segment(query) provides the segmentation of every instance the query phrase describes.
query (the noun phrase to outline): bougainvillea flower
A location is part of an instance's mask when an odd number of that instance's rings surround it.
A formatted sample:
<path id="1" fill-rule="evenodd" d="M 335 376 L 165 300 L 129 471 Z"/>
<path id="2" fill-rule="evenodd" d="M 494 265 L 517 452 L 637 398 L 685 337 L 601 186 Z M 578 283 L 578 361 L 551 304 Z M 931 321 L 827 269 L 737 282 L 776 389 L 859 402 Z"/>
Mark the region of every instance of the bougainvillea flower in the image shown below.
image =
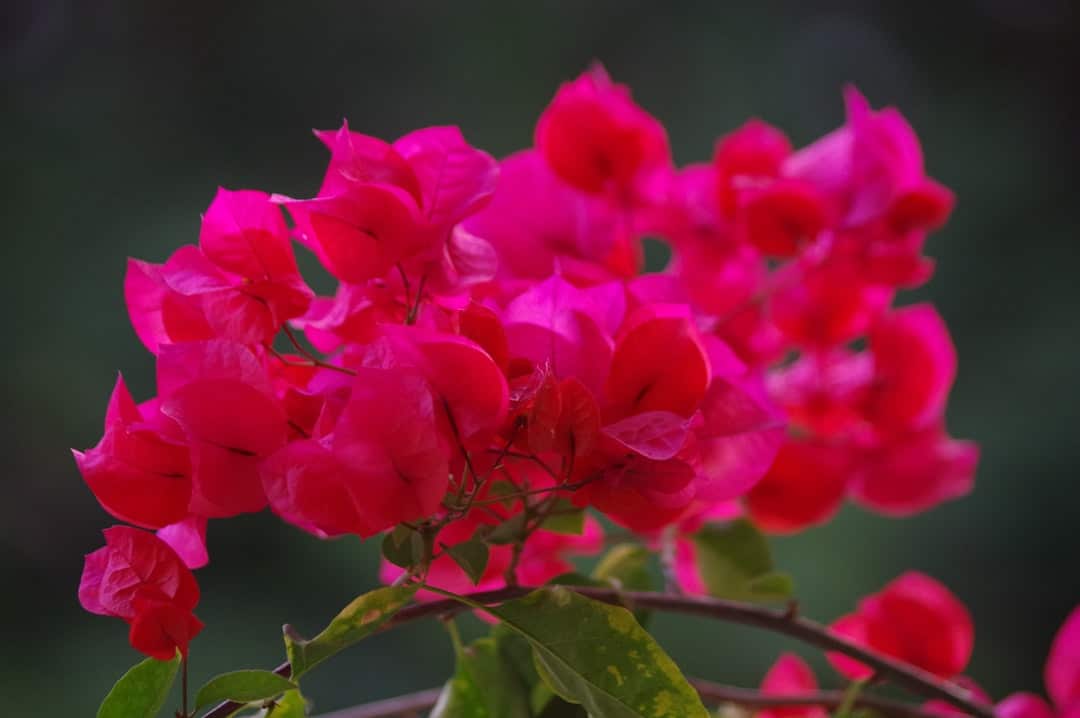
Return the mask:
<path id="1" fill-rule="evenodd" d="M 885 431 L 923 426 L 942 415 L 946 399 L 955 378 L 957 359 L 955 349 L 943 320 L 933 307 L 927 304 L 917 304 L 899 309 L 881 318 L 873 327 L 869 336 L 869 346 L 874 359 L 874 380 L 866 405 L 867 417 L 875 426 Z"/>
<path id="2" fill-rule="evenodd" d="M 518 296 L 507 306 L 502 315 L 511 358 L 523 359 L 537 365 L 548 364 L 559 378 L 576 378 L 596 394 L 600 393 L 608 376 L 613 345 L 612 335 L 621 318 L 625 300 L 621 287 L 615 284 L 609 292 L 604 285 L 588 290 L 579 289 L 555 275 Z"/>
<path id="3" fill-rule="evenodd" d="M 393 143 L 393 147 L 413 171 L 419 185 L 422 212 L 427 224 L 436 227 L 447 228 L 460 222 L 483 206 L 494 193 L 499 172 L 498 164 L 489 154 L 469 145 L 457 127 L 445 126 L 420 129 L 405 135 Z"/>
<path id="4" fill-rule="evenodd" d="M 865 224 L 877 219 L 887 219 L 890 224 L 903 231 L 932 229 L 944 222 L 952 208 L 953 198 L 948 190 L 925 176 L 921 148 L 914 132 L 905 119 L 893 108 L 873 111 L 858 90 L 850 86 L 844 91 L 848 122 L 841 128 L 787 158 L 781 170 L 783 175 L 809 181 L 828 193 L 841 213 L 843 224 L 848 226 Z"/>
<path id="5" fill-rule="evenodd" d="M 504 375 L 495 362 L 479 345 L 464 337 L 413 326 L 388 326 L 383 329 L 394 351 L 396 365 L 415 367 L 426 379 L 435 398 L 438 412 L 447 414 L 453 429 L 464 439 L 468 439 L 483 431 L 494 431 L 506 416 L 508 400 L 508 389 Z"/>
<path id="6" fill-rule="evenodd" d="M 267 504 L 258 473 L 259 461 L 273 453 L 285 443 L 287 436 L 287 420 L 283 409 L 277 400 L 263 362 L 248 347 L 221 340 L 192 342 L 161 347 L 157 370 L 162 413 L 175 421 L 183 431 L 191 451 L 192 475 L 191 513 L 208 517 L 226 517 L 259 510 Z"/>
<path id="7" fill-rule="evenodd" d="M 869 284 L 847 267 L 832 261 L 827 257 L 818 262 L 804 261 L 797 265 L 785 267 L 782 278 L 775 280 L 781 285 L 775 292 L 770 303 L 771 316 L 776 327 L 792 342 L 807 349 L 820 350 L 838 346 L 865 333 L 872 323 L 885 312 L 892 301 L 894 294 L 892 287 Z"/>
<path id="8" fill-rule="evenodd" d="M 733 217 L 738 209 L 740 193 L 766 185 L 779 176 L 782 163 L 792 152 L 791 143 L 782 131 L 758 119 L 751 119 L 738 129 L 719 139 L 716 145 L 713 160 L 716 176 L 715 190 L 718 204 L 727 217 Z"/>
<path id="9" fill-rule="evenodd" d="M 907 516 L 926 510 L 943 502 L 964 496 L 971 491 L 979 458 L 979 446 L 973 442 L 956 440 L 948 436 L 941 427 L 936 425 L 923 430 L 892 437 L 876 447 L 860 452 L 849 486 L 852 498 L 860 504 L 880 513 L 892 516 Z"/>
<path id="10" fill-rule="evenodd" d="M 404 521 L 420 519 L 436 511 L 448 487 L 447 447 L 436 426 L 437 412 L 428 383 L 414 370 L 403 368 L 360 368 L 353 382 L 351 395 L 338 420 L 333 434 L 322 440 L 296 440 L 270 458 L 262 467 L 263 483 L 273 510 L 287 521 L 321 536 L 352 534 L 368 537 Z"/>
<path id="11" fill-rule="evenodd" d="M 763 478 L 746 495 L 746 509 L 757 526 L 771 533 L 792 533 L 826 522 L 837 512 L 846 494 L 852 461 L 850 453 L 842 448 L 819 442 L 788 440 L 780 449 L 773 464 Z"/>
<path id="12" fill-rule="evenodd" d="M 130 641 L 136 649 L 161 660 L 171 659 L 178 649 L 186 656 L 189 642 L 203 626 L 191 613 L 199 601 L 199 588 L 191 572 L 171 548 L 151 533 L 124 526 L 115 526 L 104 531 L 106 546 L 87 555 L 79 589 L 80 604 L 89 612 L 122 618 L 131 626 Z"/>
<path id="13" fill-rule="evenodd" d="M 105 509 L 119 519 L 148 528 L 160 528 L 182 520 L 187 516 L 192 490 L 192 468 L 189 450 L 183 434 L 176 425 L 159 412 L 157 402 L 152 402 L 142 407 L 135 404 L 122 378 L 118 377 L 110 400 L 105 422 L 105 434 L 97 446 L 84 452 L 73 451 L 77 465 L 88 486 Z"/>
<path id="14" fill-rule="evenodd" d="M 489 204 L 464 222 L 464 226 L 473 234 L 487 240 L 496 250 L 499 261 L 498 272 L 500 277 L 537 280 L 547 278 L 559 267 L 564 275 L 575 265 L 594 265 L 598 273 L 615 267 L 610 260 L 615 252 L 617 217 L 608 204 L 602 200 L 579 192 L 555 175 L 540 153 L 533 149 L 515 153 L 502 160 L 498 184 Z"/>
<path id="15" fill-rule="evenodd" d="M 590 457 L 590 462 L 581 462 L 581 474 L 596 477 L 573 495 L 573 500 L 580 505 L 590 505 L 602 512 L 614 521 L 635 531 L 646 532 L 657 529 L 681 516 L 692 504 L 696 491 L 694 483 L 696 472 L 690 464 L 678 457 L 665 460 L 654 460 L 633 452 L 618 451 L 617 445 Z"/>
<path id="16" fill-rule="evenodd" d="M 579 381 L 572 377 L 560 381 L 546 364 L 534 369 L 532 376 L 520 378 L 515 384 L 512 399 L 516 421 L 523 421 L 525 426 L 524 438 L 530 450 L 539 455 L 553 453 L 570 461 L 577 457 L 588 455 L 597 447 L 601 436 L 600 413 L 593 394 Z"/>
<path id="17" fill-rule="evenodd" d="M 281 209 L 270 202 L 268 194 L 254 191 L 231 191 L 221 188 L 203 218 L 198 246 L 182 246 L 161 266 L 131 260 L 125 282 L 125 294 L 131 319 L 142 341 L 154 353 L 162 343 L 219 337 L 254 344 L 270 341 L 287 320 L 304 314 L 314 295 L 299 274 Z"/>
<path id="18" fill-rule="evenodd" d="M 1047 661 L 1044 677 L 1048 694 L 1062 712 L 1071 707 L 1080 707 L 1080 606 L 1072 611 L 1055 636 Z"/>
<path id="19" fill-rule="evenodd" d="M 659 304 L 640 307 L 627 318 L 617 338 L 606 383 L 606 397 L 609 404 L 608 415 L 614 418 L 647 411 L 665 411 L 688 417 L 694 412 L 704 396 L 710 380 L 709 362 L 691 317 L 685 306 Z"/>
<path id="20" fill-rule="evenodd" d="M 742 496 L 761 480 L 773 463 L 786 434 L 786 422 L 751 378 L 728 378 L 714 377 L 702 401 L 693 434 L 693 464 L 697 472 L 696 499 L 711 503 L 730 500 Z"/>
<path id="21" fill-rule="evenodd" d="M 150 352 L 156 354 L 161 344 L 212 339 L 217 336 L 207 320 L 200 301 L 185 296 L 169 287 L 162 275 L 163 266 L 129 258 L 124 281 L 124 296 L 130 319 L 137 335 Z"/>
<path id="22" fill-rule="evenodd" d="M 206 539 L 207 521 L 205 517 L 192 515 L 182 520 L 163 527 L 156 532 L 157 536 L 174 550 L 188 568 L 193 569 L 204 567 L 209 561 Z"/>
<path id="23" fill-rule="evenodd" d="M 586 192 L 595 194 L 608 191 L 626 196 L 643 172 L 662 167 L 671 162 L 666 132 L 661 124 L 633 101 L 627 87 L 613 83 L 604 68 L 597 64 L 573 81 L 562 85 L 539 119 L 535 134 L 535 145 L 556 173 L 568 183 Z"/>
<path id="24" fill-rule="evenodd" d="M 275 199 L 286 207 L 296 222 L 301 242 L 315 253 L 329 272 L 342 281 L 356 283 L 384 275 L 399 262 L 430 248 L 419 228 L 421 221 L 420 211 L 411 195 L 396 187 L 380 185 L 361 185 L 350 188 L 347 194 L 303 200 L 296 200 L 280 197 Z"/>
<path id="25" fill-rule="evenodd" d="M 738 226 L 746 241 L 766 255 L 774 257 L 790 257 L 796 255 L 802 248 L 815 240 L 820 232 L 828 226 L 828 206 L 811 183 L 798 180 L 779 180 L 760 188 L 750 189 L 744 192 L 738 216 Z"/>
<path id="26" fill-rule="evenodd" d="M 765 696 L 803 695 L 818 691 L 817 680 L 809 666 L 798 656 L 792 653 L 783 653 L 764 676 L 761 685 L 761 693 Z M 773 708 L 756 713 L 759 718 L 826 718 L 828 712 L 820 706 L 792 706 Z"/>
<path id="27" fill-rule="evenodd" d="M 974 632 L 971 617 L 965 606 L 941 583 L 922 573 L 909 571 L 891 582 L 879 592 L 860 600 L 856 613 L 842 618 L 832 625 L 833 631 L 866 646 L 908 662 L 943 678 L 952 678 L 961 673 L 970 659 L 974 641 Z M 835 668 L 850 680 L 870 676 L 870 669 L 847 657 L 829 653 L 828 658 Z"/>
<path id="28" fill-rule="evenodd" d="M 994 711 L 1002 718 L 1077 718 L 1080 714 L 1080 605 L 1069 614 L 1053 639 L 1044 670 L 1044 682 L 1051 704 L 1036 694 L 1026 692 L 1014 693 L 999 703 Z"/>
<path id="29" fill-rule="evenodd" d="M 873 378 L 873 359 L 868 352 L 852 352 L 842 348 L 830 351 L 809 353 L 788 365 L 770 372 L 767 379 L 770 396 L 778 403 L 792 424 L 821 438 L 861 437 L 869 433 L 861 407 Z"/>
<path id="30" fill-rule="evenodd" d="M 395 264 L 418 277 L 429 272 L 438 283 L 460 285 L 486 278 L 494 271 L 493 252 L 484 240 L 470 233 L 453 233 L 453 227 L 485 204 L 493 194 L 499 166 L 489 155 L 469 145 L 456 127 L 429 127 L 404 136 L 391 145 L 375 138 L 350 131 L 345 123 L 340 130 L 315 132 L 331 151 L 331 160 L 318 197 L 306 201 L 277 197 L 296 219 L 302 241 L 315 252 L 330 272 L 343 281 L 357 283 L 386 274 Z"/>

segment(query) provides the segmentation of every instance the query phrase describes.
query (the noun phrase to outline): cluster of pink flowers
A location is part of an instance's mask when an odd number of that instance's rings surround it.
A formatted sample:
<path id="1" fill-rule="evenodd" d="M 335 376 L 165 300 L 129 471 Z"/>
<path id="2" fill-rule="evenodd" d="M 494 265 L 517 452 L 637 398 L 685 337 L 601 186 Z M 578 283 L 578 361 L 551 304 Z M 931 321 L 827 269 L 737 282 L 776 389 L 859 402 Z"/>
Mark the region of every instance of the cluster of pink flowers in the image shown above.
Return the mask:
<path id="1" fill-rule="evenodd" d="M 957 361 L 945 324 L 930 305 L 892 307 L 897 291 L 924 283 L 934 267 L 922 252 L 927 235 L 948 218 L 952 193 L 925 175 L 919 143 L 908 123 L 893 109 L 873 110 L 855 89 L 846 91 L 846 124 L 799 151 L 777 129 L 755 119 L 718 141 L 712 162 L 675 168 L 664 128 L 598 67 L 560 88 L 537 122 L 534 146 L 497 162 L 451 127 L 429 127 L 388 142 L 342 128 L 315 133 L 331 154 L 322 184 L 312 199 L 220 189 L 203 218 L 197 245 L 181 247 L 161 265 L 131 259 L 123 288 L 135 332 L 157 360 L 157 397 L 136 404 L 121 379 L 113 391 L 100 444 L 75 456 L 85 481 L 108 513 L 143 530 L 110 528 L 107 547 L 89 556 L 80 596 L 88 610 L 121 617 L 132 625 L 132 645 L 156 656 L 169 641 L 182 650 L 201 626 L 191 614 L 198 597 L 188 570 L 206 564 L 206 522 L 270 508 L 285 521 L 320 537 L 375 536 L 401 524 L 439 526 L 432 545 L 448 547 L 506 524 L 545 496 L 562 496 L 648 538 L 669 527 L 684 534 L 713 517 L 746 514 L 765 531 L 792 532 L 828 520 L 846 497 L 887 516 L 916 513 L 970 491 L 978 450 L 947 435 L 943 416 Z M 600 524 L 590 517 L 579 536 L 549 531 L 530 515 L 519 546 L 496 544 L 477 583 L 444 551 L 430 557 L 427 582 L 450 589 L 500 586 L 507 571 L 539 583 L 571 568 L 566 557 L 600 549 Z M 293 240 L 313 253 L 339 284 L 334 296 L 315 296 L 297 269 Z M 895 590 L 867 602 L 857 614 L 866 630 L 905 605 Z M 671 264 L 657 273 L 642 273 L 645 237 L 661 238 L 673 249 Z"/>
<path id="2" fill-rule="evenodd" d="M 861 601 L 858 613 L 843 618 L 833 626 L 839 632 L 959 685 L 984 704 L 994 703 L 985 691 L 972 679 L 962 674 L 970 658 L 973 639 L 971 620 L 961 603 L 937 582 L 922 574 L 908 573 L 892 582 L 879 593 Z M 994 704 L 994 713 L 1001 718 L 1077 718 L 1080 714 L 1080 606 L 1067 617 L 1052 641 L 1044 670 L 1044 682 L 1051 702 L 1032 692 L 1017 692 Z M 811 668 L 796 654 L 786 652 L 773 664 L 761 683 L 761 692 L 767 696 L 805 695 L 817 691 L 818 683 Z M 759 718 L 825 718 L 828 714 L 822 707 L 788 707 L 759 713 Z M 848 678 L 868 678 L 871 674 L 867 668 L 844 656 L 829 655 L 832 665 Z M 964 712 L 949 703 L 937 699 L 923 706 L 930 712 L 945 718 L 960 718 Z"/>

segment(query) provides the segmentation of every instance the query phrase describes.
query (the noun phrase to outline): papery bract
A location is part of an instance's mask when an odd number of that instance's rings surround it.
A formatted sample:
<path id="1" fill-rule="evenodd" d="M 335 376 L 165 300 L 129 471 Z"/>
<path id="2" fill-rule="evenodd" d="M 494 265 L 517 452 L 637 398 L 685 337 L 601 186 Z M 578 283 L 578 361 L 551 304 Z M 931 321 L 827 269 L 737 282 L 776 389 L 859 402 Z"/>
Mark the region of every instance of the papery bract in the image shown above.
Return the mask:
<path id="1" fill-rule="evenodd" d="M 199 589 L 191 572 L 171 548 L 151 533 L 124 526 L 115 526 L 104 531 L 106 546 L 87 555 L 79 590 L 80 603 L 89 612 L 122 618 L 131 625 L 130 639 L 134 648 L 161 660 L 172 658 L 178 648 L 186 656 L 188 643 L 203 626 L 191 613 L 199 601 Z"/>
<path id="2" fill-rule="evenodd" d="M 846 493 L 852 460 L 846 451 L 825 444 L 806 441 L 788 440 L 780 449 L 775 461 L 760 482 L 756 483 L 746 497 L 747 510 L 755 523 L 766 531 L 777 533 L 792 533 L 827 521 L 839 508 Z"/>
<path id="3" fill-rule="evenodd" d="M 107 411 L 104 436 L 97 446 L 84 452 L 73 451 L 79 469 L 92 492 L 105 509 L 118 518 L 148 528 L 160 528 L 186 518 L 192 490 L 192 466 L 188 447 L 179 428 L 159 412 L 156 402 L 142 408 L 135 404 L 122 378 L 118 377 Z"/>
<path id="4" fill-rule="evenodd" d="M 941 583 L 922 573 L 909 571 L 891 582 L 879 592 L 860 600 L 857 612 L 841 619 L 831 626 L 834 631 L 866 646 L 909 662 L 942 678 L 951 678 L 961 673 L 970 659 L 974 640 L 972 620 L 965 606 Z M 869 669 L 847 657 L 829 654 L 829 660 L 839 672 L 851 679 L 866 677 Z"/>
<path id="5" fill-rule="evenodd" d="M 624 194 L 630 191 L 643 172 L 663 166 L 670 161 L 666 132 L 660 123 L 632 101 L 627 87 L 613 83 L 602 66 L 595 66 L 572 82 L 562 85 L 539 119 L 535 134 L 535 145 L 558 175 L 584 192 L 597 193 L 608 190 Z"/>
<path id="6" fill-rule="evenodd" d="M 436 511 L 448 484 L 447 447 L 436 426 L 437 412 L 428 382 L 413 370 L 405 368 L 360 368 L 353 381 L 351 394 L 331 436 L 322 439 L 292 442 L 263 465 L 263 484 L 273 509 L 287 521 L 321 536 L 352 534 L 368 537 L 404 521 L 418 520 Z"/>
<path id="7" fill-rule="evenodd" d="M 779 657 L 766 674 L 761 684 L 761 693 L 766 696 L 803 695 L 817 691 L 818 687 L 817 681 L 810 667 L 798 656 L 792 653 L 784 653 Z M 829 714 L 819 706 L 795 706 L 793 707 L 778 707 L 756 713 L 759 718 L 824 718 Z"/>
<path id="8" fill-rule="evenodd" d="M 267 504 L 258 473 L 258 462 L 280 448 L 286 442 L 286 416 L 274 394 L 263 363 L 252 351 L 241 345 L 220 340 L 193 342 L 163 347 L 158 362 L 158 386 L 161 393 L 162 413 L 175 421 L 183 431 L 191 451 L 193 492 L 190 512 L 207 517 L 225 517 L 259 510 Z"/>

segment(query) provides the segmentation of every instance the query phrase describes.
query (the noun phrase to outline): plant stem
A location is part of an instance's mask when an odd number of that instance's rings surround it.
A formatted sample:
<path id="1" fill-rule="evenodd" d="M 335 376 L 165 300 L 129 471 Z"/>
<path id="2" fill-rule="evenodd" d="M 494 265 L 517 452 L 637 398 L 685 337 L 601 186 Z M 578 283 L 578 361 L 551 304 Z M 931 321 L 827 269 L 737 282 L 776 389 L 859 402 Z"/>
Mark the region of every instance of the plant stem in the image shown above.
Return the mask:
<path id="1" fill-rule="evenodd" d="M 980 718 L 995 718 L 993 707 L 982 703 L 964 688 L 935 676 L 919 668 L 860 646 L 831 632 L 826 626 L 783 610 L 748 603 L 713 598 L 583 587 L 573 587 L 574 591 L 592 599 L 623 606 L 705 617 L 730 623 L 752 626 L 791 637 L 824 650 L 844 654 L 870 667 L 876 675 L 925 698 L 943 700 L 972 716 Z M 423 618 L 440 615 L 452 615 L 469 609 L 454 598 L 407 605 L 379 628 L 380 632 Z M 476 603 L 495 604 L 524 596 L 539 588 L 520 586 L 468 594 L 464 597 Z M 238 708 L 237 704 L 223 703 L 203 718 L 225 718 Z M 288 677 L 290 668 L 286 662 L 274 671 Z"/>
<path id="2" fill-rule="evenodd" d="M 188 704 L 188 695 L 189 691 L 188 680 L 188 658 L 185 654 L 182 658 L 181 668 L 182 680 L 182 710 L 184 718 L 189 718 L 190 714 Z"/>
<path id="3" fill-rule="evenodd" d="M 711 704 L 730 703 L 750 708 L 761 709 L 784 707 L 818 706 L 833 710 L 842 706 L 846 695 L 846 691 L 826 690 L 784 695 L 769 695 L 756 690 L 725 685 L 691 677 L 689 681 L 698 692 L 704 702 Z M 441 689 L 434 688 L 319 715 L 315 718 L 390 718 L 413 714 L 430 708 L 437 702 Z M 937 718 L 937 714 L 906 703 L 864 695 L 854 701 L 855 706 L 872 709 L 890 718 Z"/>
<path id="4" fill-rule="evenodd" d="M 415 716 L 419 717 L 422 711 L 429 709 L 436 703 L 441 692 L 441 688 L 434 688 L 388 699 L 352 707 L 320 715 L 318 718 L 402 718 Z"/>
<path id="5" fill-rule="evenodd" d="M 689 677 L 689 681 L 706 703 L 730 703 L 751 708 L 772 708 L 792 706 L 818 706 L 833 710 L 841 708 L 848 695 L 847 691 L 831 690 L 813 691 L 783 695 L 768 695 L 756 690 L 729 686 Z M 854 698 L 853 705 L 857 707 L 869 708 L 891 718 L 938 718 L 938 714 L 920 708 L 914 705 L 863 694 Z"/>

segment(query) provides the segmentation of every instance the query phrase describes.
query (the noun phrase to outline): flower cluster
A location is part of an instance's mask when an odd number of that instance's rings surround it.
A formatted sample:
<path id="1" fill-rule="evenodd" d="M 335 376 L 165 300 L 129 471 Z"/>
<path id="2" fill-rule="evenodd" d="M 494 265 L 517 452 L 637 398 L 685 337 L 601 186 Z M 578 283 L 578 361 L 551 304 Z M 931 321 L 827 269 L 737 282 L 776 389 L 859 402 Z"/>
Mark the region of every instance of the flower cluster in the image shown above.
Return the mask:
<path id="1" fill-rule="evenodd" d="M 899 577 L 879 593 L 863 600 L 857 613 L 840 619 L 833 627 L 838 633 L 952 681 L 986 705 L 993 702 L 984 690 L 972 679 L 961 674 L 970 658 L 973 636 L 970 618 L 963 606 L 944 586 L 927 576 L 912 572 Z M 1046 688 L 1052 702 L 1030 692 L 1013 693 L 994 705 L 994 713 L 1001 718 L 1075 718 L 1080 715 L 1080 607 L 1076 607 L 1066 619 L 1051 644 L 1044 671 Z M 760 684 L 764 696 L 806 695 L 817 690 L 817 680 L 809 666 L 797 655 L 785 652 L 772 666 Z M 815 706 L 777 709 L 763 713 L 769 718 L 825 718 L 829 713 Z M 848 678 L 869 678 L 871 674 L 866 668 L 843 656 L 829 655 L 834 667 Z M 961 718 L 963 711 L 941 700 L 933 700 L 923 706 L 928 712 L 946 718 Z"/>
<path id="2" fill-rule="evenodd" d="M 856 90 L 848 89 L 845 125 L 796 151 L 781 131 L 755 119 L 718 141 L 712 162 L 676 168 L 663 126 L 597 67 L 561 87 L 538 121 L 533 146 L 497 162 L 452 127 L 425 128 L 389 142 L 342 128 L 315 133 L 331 154 L 321 185 L 311 199 L 220 189 L 203 217 L 197 245 L 181 247 L 161 265 L 130 259 L 123 289 L 134 330 L 157 361 L 157 396 L 137 404 L 120 378 L 113 392 L 99 445 L 74 455 L 85 481 L 108 513 L 141 529 L 110 528 L 106 548 L 89 556 L 80 595 L 86 609 L 131 621 L 132 644 L 154 656 L 182 649 L 201 626 L 190 614 L 198 595 L 187 569 L 206 564 L 206 522 L 269 508 L 288 523 L 320 537 L 384 535 L 400 558 L 382 572 L 388 581 L 405 574 L 445 588 L 546 580 L 569 569 L 567 556 L 599 550 L 602 529 L 591 515 L 568 534 L 556 524 L 589 508 L 648 538 L 744 513 L 766 531 L 791 532 L 826 521 L 846 497 L 887 516 L 912 514 L 963 494 L 971 487 L 978 449 L 945 433 L 943 412 L 956 369 L 956 355 L 942 318 L 927 304 L 894 308 L 896 293 L 925 282 L 934 269 L 922 246 L 952 210 L 952 193 L 925 175 L 918 139 L 897 110 L 873 110 Z M 298 271 L 293 241 L 312 252 L 339 284 L 333 296 L 316 296 Z M 856 614 L 867 628 L 885 614 L 911 617 L 900 586 L 893 586 Z M 643 241 L 658 238 L 672 249 L 671 263 L 659 271 L 643 273 Z M 491 546 L 485 563 L 471 575 L 454 547 L 474 540 Z"/>

